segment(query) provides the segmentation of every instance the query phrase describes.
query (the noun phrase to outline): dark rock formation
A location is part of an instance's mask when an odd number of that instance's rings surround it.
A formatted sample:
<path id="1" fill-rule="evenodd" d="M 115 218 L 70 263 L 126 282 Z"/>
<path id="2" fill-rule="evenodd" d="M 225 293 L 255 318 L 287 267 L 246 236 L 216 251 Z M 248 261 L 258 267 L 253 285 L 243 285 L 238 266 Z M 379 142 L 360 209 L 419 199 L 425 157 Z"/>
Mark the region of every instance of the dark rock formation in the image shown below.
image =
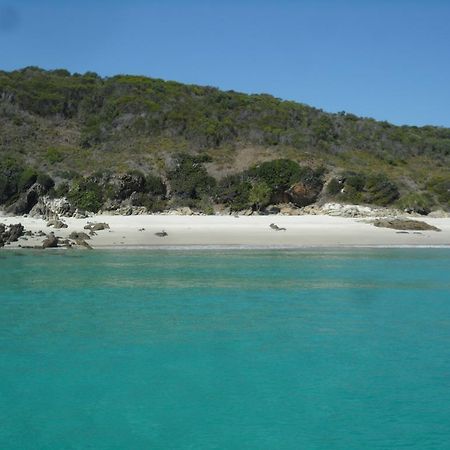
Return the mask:
<path id="1" fill-rule="evenodd" d="M 417 214 L 426 216 L 427 215 L 431 212 L 431 209 L 427 207 L 421 206 L 414 206 L 405 209 L 405 212 L 410 213 L 415 213 Z"/>
<path id="2" fill-rule="evenodd" d="M 40 197 L 44 195 L 48 191 L 47 187 L 42 185 L 38 183 L 34 183 L 28 190 L 20 195 L 18 199 L 7 208 L 6 209 L 6 213 L 17 215 L 28 214 L 38 202 Z"/>
<path id="3" fill-rule="evenodd" d="M 103 230 L 108 229 L 110 228 L 109 224 L 105 223 L 91 223 L 84 226 L 84 229 L 94 231 L 99 231 Z"/>
<path id="4" fill-rule="evenodd" d="M 387 228 L 398 230 L 421 230 L 442 231 L 438 228 L 421 221 L 412 220 L 408 219 L 378 219 L 373 222 L 374 226 L 378 227 Z"/>
<path id="5" fill-rule="evenodd" d="M 0 248 L 7 244 L 18 241 L 19 237 L 24 236 L 24 226 L 20 224 L 12 224 L 8 228 L 4 224 L 0 224 Z"/>
<path id="6" fill-rule="evenodd" d="M 67 228 L 68 226 L 68 225 L 62 221 L 58 219 L 53 219 L 49 221 L 48 220 L 47 227 L 54 226 L 52 227 L 56 229 Z"/>
<path id="7" fill-rule="evenodd" d="M 54 248 L 58 247 L 58 239 L 54 234 L 53 232 L 49 234 L 47 238 L 43 241 L 42 246 L 43 249 L 50 248 Z"/>
<path id="8" fill-rule="evenodd" d="M 117 177 L 117 190 L 116 194 L 117 198 L 123 200 L 130 197 L 134 193 L 140 192 L 144 192 L 145 188 L 145 178 L 142 174 L 136 173 L 127 173 L 129 174 L 124 174 Z"/>
<path id="9" fill-rule="evenodd" d="M 279 227 L 279 226 L 273 223 L 271 223 L 270 226 L 271 229 L 278 231 L 286 231 L 286 228 Z"/>
<path id="10" fill-rule="evenodd" d="M 93 249 L 91 245 L 84 240 L 82 239 L 76 239 L 75 242 L 77 245 L 77 246 L 86 248 L 87 249 L 91 250 Z"/>
<path id="11" fill-rule="evenodd" d="M 89 240 L 90 238 L 91 237 L 87 234 L 83 232 L 79 232 L 73 231 L 69 236 L 70 239 L 75 240 L 75 241 L 80 239 L 85 240 Z"/>
<path id="12" fill-rule="evenodd" d="M 305 183 L 300 182 L 293 185 L 286 193 L 288 196 L 290 202 L 299 207 L 303 207 L 314 203 L 317 199 L 322 189 L 322 186 L 316 185 L 309 185 Z"/>

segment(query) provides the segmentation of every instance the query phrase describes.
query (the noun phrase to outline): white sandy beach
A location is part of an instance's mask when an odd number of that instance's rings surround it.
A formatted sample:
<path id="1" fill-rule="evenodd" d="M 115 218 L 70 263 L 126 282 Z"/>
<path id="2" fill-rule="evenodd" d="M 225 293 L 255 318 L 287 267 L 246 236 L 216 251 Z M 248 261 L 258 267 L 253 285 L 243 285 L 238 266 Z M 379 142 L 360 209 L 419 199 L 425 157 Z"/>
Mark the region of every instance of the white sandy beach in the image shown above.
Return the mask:
<path id="1" fill-rule="evenodd" d="M 369 223 L 369 219 L 360 219 L 336 217 L 321 215 L 289 216 L 198 216 L 152 215 L 124 216 L 112 215 L 98 215 L 85 219 L 63 218 L 68 228 L 54 230 L 46 225 L 45 220 L 26 217 L 0 217 L 0 221 L 6 224 L 22 223 L 26 229 L 35 232 L 42 230 L 45 234 L 54 231 L 57 236 L 65 238 L 73 231 L 86 231 L 82 228 L 88 223 L 107 222 L 111 229 L 100 231 L 88 241 L 93 248 L 109 248 L 177 246 L 240 246 L 263 247 L 309 247 L 370 246 L 450 246 L 450 218 L 426 218 L 420 219 L 441 229 L 443 231 L 400 232 L 390 229 L 378 228 Z M 43 237 L 26 239 L 22 238 L 17 243 L 13 243 L 10 247 L 40 245 Z M 270 228 L 272 222 L 287 231 L 277 231 Z M 154 234 L 163 230 L 169 234 L 165 237 L 159 237 Z"/>

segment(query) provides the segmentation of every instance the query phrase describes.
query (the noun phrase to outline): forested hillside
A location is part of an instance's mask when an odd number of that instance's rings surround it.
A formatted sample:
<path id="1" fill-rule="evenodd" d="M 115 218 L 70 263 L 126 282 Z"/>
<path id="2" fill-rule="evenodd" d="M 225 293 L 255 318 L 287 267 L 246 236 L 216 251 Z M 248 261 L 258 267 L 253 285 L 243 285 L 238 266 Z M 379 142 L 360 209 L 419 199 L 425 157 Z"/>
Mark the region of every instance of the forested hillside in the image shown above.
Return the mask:
<path id="1" fill-rule="evenodd" d="M 176 206 L 189 206 L 210 213 L 213 204 L 224 204 L 235 210 L 249 208 L 262 209 L 270 203 L 290 201 L 301 206 L 317 201 L 334 200 L 343 202 L 391 205 L 425 211 L 441 208 L 450 209 L 450 129 L 437 127 L 400 127 L 347 113 L 330 114 L 306 105 L 278 99 L 266 94 L 252 95 L 137 76 L 120 75 L 104 79 L 94 73 L 72 74 L 65 70 L 48 71 L 32 67 L 12 72 L 0 72 L 0 203 L 16 213 L 28 211 L 41 195 L 66 196 L 77 207 L 90 210 L 116 208 L 125 202 L 155 210 Z"/>

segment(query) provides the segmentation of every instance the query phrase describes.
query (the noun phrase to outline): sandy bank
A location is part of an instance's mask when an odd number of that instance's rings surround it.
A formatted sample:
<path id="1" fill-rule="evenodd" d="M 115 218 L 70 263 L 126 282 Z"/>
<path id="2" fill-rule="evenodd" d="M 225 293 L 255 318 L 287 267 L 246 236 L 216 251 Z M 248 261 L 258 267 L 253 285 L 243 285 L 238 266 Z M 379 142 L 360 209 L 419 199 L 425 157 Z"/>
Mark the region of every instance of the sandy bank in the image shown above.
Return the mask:
<path id="1" fill-rule="evenodd" d="M 424 221 L 441 229 L 443 231 L 400 232 L 390 229 L 377 228 L 363 219 L 358 219 L 316 215 L 306 216 L 193 216 L 149 215 L 135 216 L 100 215 L 85 219 L 62 218 L 69 228 L 54 230 L 57 236 L 66 237 L 73 231 L 84 231 L 83 227 L 89 222 L 107 222 L 111 229 L 97 232 L 89 242 L 94 248 L 164 246 L 281 246 L 322 246 L 326 247 L 341 246 L 450 246 L 450 218 L 424 218 Z M 8 224 L 21 222 L 27 230 L 49 233 L 54 228 L 47 227 L 45 220 L 25 217 L 0 217 L 0 222 Z M 21 239 L 11 246 L 38 245 L 42 243 L 42 238 Z M 277 231 L 270 228 L 272 222 L 287 231 Z M 169 234 L 165 237 L 159 237 L 154 234 L 163 230 Z"/>

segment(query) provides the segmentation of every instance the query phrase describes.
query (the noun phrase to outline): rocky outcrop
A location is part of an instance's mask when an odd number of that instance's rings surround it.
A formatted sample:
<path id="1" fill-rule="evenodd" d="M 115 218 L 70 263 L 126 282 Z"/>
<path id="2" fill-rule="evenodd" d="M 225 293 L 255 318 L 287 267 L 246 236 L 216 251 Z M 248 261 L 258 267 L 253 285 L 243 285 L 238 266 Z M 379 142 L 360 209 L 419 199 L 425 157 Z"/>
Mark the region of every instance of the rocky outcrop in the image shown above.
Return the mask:
<path id="1" fill-rule="evenodd" d="M 426 222 L 408 219 L 378 219 L 373 222 L 373 225 L 377 227 L 395 229 L 393 230 L 412 231 L 424 231 L 428 230 L 435 231 L 442 231 L 436 227 L 426 223 Z"/>
<path id="2" fill-rule="evenodd" d="M 132 196 L 133 193 L 138 192 L 144 192 L 145 188 L 145 178 L 142 174 L 136 173 L 128 173 L 116 177 L 112 179 L 112 184 L 116 184 L 116 197 L 122 200 L 126 199 Z"/>
<path id="3" fill-rule="evenodd" d="M 54 234 L 52 231 L 43 242 L 42 244 L 42 248 L 44 249 L 49 248 L 54 248 L 58 247 L 58 239 Z"/>
<path id="4" fill-rule="evenodd" d="M 29 215 L 32 217 L 42 218 L 46 220 L 54 219 L 60 216 L 70 217 L 79 212 L 79 211 L 75 209 L 65 197 L 52 199 L 46 196 L 45 197 L 41 197 L 31 210 L 29 211 Z"/>
<path id="5" fill-rule="evenodd" d="M 36 182 L 36 183 L 29 187 L 27 191 L 22 193 L 17 200 L 6 208 L 6 212 L 10 214 L 17 215 L 28 214 L 35 206 L 39 201 L 39 199 L 45 195 L 48 191 L 48 187 Z"/>
<path id="6" fill-rule="evenodd" d="M 345 217 L 395 217 L 404 214 L 402 211 L 380 207 L 372 207 L 368 206 L 347 204 L 331 203 L 327 203 L 321 206 L 314 205 L 304 208 L 305 213 L 312 214 L 324 214 L 332 216 Z"/>
<path id="7" fill-rule="evenodd" d="M 82 247 L 88 249 L 88 250 L 92 250 L 93 249 L 92 246 L 83 239 L 76 239 L 75 242 L 78 247 Z"/>
<path id="8" fill-rule="evenodd" d="M 19 223 L 20 224 L 13 224 L 8 227 L 7 228 L 4 224 L 0 224 L 0 247 L 18 241 L 19 238 L 24 235 L 24 229 L 23 225 Z"/>
<path id="9" fill-rule="evenodd" d="M 428 214 L 428 217 L 433 218 L 448 218 L 450 217 L 450 213 L 443 210 L 435 210 L 437 211 L 433 211 Z"/>
<path id="10" fill-rule="evenodd" d="M 299 208 L 292 204 L 281 204 L 283 205 L 279 205 L 280 210 L 279 214 L 284 215 L 298 215 L 302 214 L 302 209 Z"/>
<path id="11" fill-rule="evenodd" d="M 69 238 L 70 239 L 77 241 L 75 240 L 89 240 L 90 238 L 91 237 L 87 234 L 83 232 L 75 232 L 70 233 Z"/>
<path id="12" fill-rule="evenodd" d="M 310 185 L 306 183 L 299 182 L 293 185 L 286 193 L 288 196 L 290 202 L 299 207 L 303 207 L 314 203 L 317 199 L 322 189 L 322 186 Z"/>

